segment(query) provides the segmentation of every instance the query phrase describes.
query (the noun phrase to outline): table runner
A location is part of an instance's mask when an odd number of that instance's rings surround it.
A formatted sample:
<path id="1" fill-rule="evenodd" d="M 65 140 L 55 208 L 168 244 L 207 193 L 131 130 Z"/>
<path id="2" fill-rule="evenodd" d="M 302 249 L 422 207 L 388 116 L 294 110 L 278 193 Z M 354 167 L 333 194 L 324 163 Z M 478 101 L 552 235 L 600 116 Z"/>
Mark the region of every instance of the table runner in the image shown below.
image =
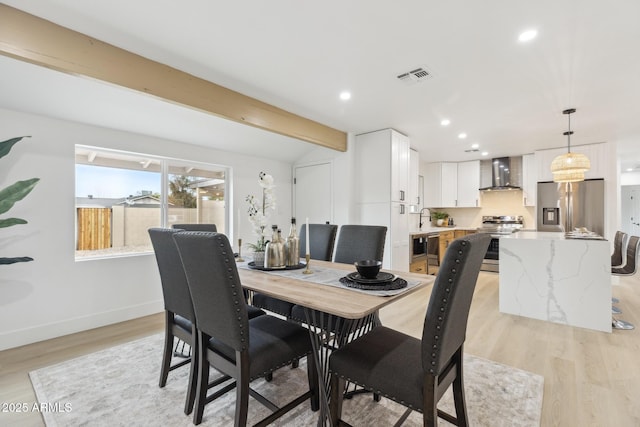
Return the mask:
<path id="1" fill-rule="evenodd" d="M 340 278 L 345 277 L 349 272 L 345 270 L 337 269 L 312 264 L 312 274 L 303 274 L 304 268 L 292 270 L 272 270 L 268 271 L 262 270 L 257 270 L 268 274 L 272 274 L 276 275 L 319 284 L 337 287 L 356 292 L 364 293 L 369 295 L 384 296 L 391 296 L 400 294 L 407 291 L 420 284 L 420 281 L 412 280 L 407 280 L 407 285 L 405 288 L 393 290 L 366 290 L 348 287 L 344 285 L 340 282 Z M 251 269 L 248 265 L 248 261 L 237 263 L 238 268 Z"/>

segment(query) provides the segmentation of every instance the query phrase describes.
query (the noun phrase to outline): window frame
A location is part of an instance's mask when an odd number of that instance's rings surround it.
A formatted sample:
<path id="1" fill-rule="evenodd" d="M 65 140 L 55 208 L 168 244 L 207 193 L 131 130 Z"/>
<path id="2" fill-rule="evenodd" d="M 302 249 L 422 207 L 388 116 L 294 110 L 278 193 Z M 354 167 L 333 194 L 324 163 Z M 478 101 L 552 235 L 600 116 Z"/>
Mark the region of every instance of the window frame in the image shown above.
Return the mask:
<path id="1" fill-rule="evenodd" d="M 115 158 L 141 158 L 150 163 L 155 162 L 159 163 L 160 185 L 160 222 L 159 227 L 169 228 L 169 175 L 178 175 L 172 168 L 180 167 L 193 169 L 207 173 L 222 173 L 224 182 L 224 215 L 225 225 L 229 226 L 231 196 L 232 168 L 227 165 L 203 162 L 180 158 L 95 146 L 83 144 L 74 144 L 74 231 L 75 235 L 74 244 L 74 258 L 76 262 L 80 262 L 93 260 L 148 255 L 153 253 L 153 249 L 138 251 L 93 255 L 89 254 L 78 256 L 78 197 L 76 193 L 77 181 L 77 165 L 82 165 L 111 167 L 117 169 L 142 170 L 138 167 L 122 167 L 96 164 L 91 160 L 79 161 L 79 156 L 84 155 L 85 151 L 100 154 L 111 155 Z M 191 170 L 184 174 L 190 174 Z"/>

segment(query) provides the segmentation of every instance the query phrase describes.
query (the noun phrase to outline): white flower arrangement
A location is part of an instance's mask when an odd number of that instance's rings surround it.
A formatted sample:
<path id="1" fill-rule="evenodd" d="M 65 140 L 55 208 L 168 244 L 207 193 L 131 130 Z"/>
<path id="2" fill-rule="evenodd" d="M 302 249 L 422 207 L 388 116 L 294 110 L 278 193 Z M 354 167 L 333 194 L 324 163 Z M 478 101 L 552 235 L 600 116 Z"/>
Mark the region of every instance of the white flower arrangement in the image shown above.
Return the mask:
<path id="1" fill-rule="evenodd" d="M 255 252 L 263 252 L 266 246 L 266 242 L 265 238 L 269 236 L 267 227 L 269 214 L 276 209 L 276 201 L 274 191 L 275 186 L 273 176 L 260 171 L 259 176 L 259 184 L 262 189 L 262 198 L 261 203 L 254 195 L 247 195 L 246 200 L 249 204 L 248 215 L 249 213 L 249 220 L 253 227 L 253 231 L 257 238 L 257 242 L 248 244 Z"/>

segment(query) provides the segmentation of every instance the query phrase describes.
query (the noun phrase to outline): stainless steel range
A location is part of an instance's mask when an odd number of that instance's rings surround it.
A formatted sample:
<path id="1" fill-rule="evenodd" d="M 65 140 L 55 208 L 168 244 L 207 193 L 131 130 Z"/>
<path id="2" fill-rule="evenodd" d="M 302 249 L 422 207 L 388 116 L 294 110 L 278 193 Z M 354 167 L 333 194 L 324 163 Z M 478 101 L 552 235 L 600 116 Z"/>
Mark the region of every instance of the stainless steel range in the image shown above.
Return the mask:
<path id="1" fill-rule="evenodd" d="M 492 238 L 484 258 L 482 265 L 481 270 L 495 272 L 499 272 L 499 240 L 502 236 L 511 234 L 520 230 L 523 226 L 523 216 L 482 216 L 482 226 L 477 229 L 477 233 L 487 233 L 491 234 Z"/>

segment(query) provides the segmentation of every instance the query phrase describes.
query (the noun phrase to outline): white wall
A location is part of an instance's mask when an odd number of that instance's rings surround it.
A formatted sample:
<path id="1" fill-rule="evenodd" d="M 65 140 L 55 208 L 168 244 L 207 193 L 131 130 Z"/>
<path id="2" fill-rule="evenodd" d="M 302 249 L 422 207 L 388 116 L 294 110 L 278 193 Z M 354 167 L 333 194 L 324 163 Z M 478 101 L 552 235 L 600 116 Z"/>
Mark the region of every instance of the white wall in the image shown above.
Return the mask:
<path id="1" fill-rule="evenodd" d="M 353 145 L 354 135 L 349 133 L 347 144 L 347 152 L 341 152 L 321 147 L 315 149 L 307 155 L 297 161 L 296 164 L 301 165 L 318 162 L 331 162 L 333 173 L 333 213 L 334 223 L 340 225 L 358 223 L 358 216 L 355 210 L 355 185 L 353 175 L 354 167 Z"/>
<path id="2" fill-rule="evenodd" d="M 230 191 L 231 198 L 241 203 L 241 236 L 244 242 L 254 241 L 246 215 L 246 194 L 259 194 L 258 173 L 264 171 L 273 174 L 276 183 L 277 211 L 274 222 L 287 225 L 291 211 L 291 164 L 251 157 L 187 144 L 0 109 L 0 141 L 16 136 L 31 135 L 14 146 L 10 154 L 0 160 L 0 189 L 22 179 L 37 177 L 41 180 L 32 192 L 4 215 L 27 219 L 29 224 L 0 229 L 0 256 L 32 256 L 33 262 L 0 266 L 0 350 L 163 311 L 161 290 L 155 257 L 151 254 L 147 255 L 76 262 L 74 258 L 75 243 L 74 144 L 83 144 L 231 166 L 233 179 Z M 227 222 L 236 220 L 237 204 Z"/>
<path id="3" fill-rule="evenodd" d="M 621 178 L 620 183 L 621 186 L 640 185 L 640 172 L 624 172 L 620 174 Z"/>

